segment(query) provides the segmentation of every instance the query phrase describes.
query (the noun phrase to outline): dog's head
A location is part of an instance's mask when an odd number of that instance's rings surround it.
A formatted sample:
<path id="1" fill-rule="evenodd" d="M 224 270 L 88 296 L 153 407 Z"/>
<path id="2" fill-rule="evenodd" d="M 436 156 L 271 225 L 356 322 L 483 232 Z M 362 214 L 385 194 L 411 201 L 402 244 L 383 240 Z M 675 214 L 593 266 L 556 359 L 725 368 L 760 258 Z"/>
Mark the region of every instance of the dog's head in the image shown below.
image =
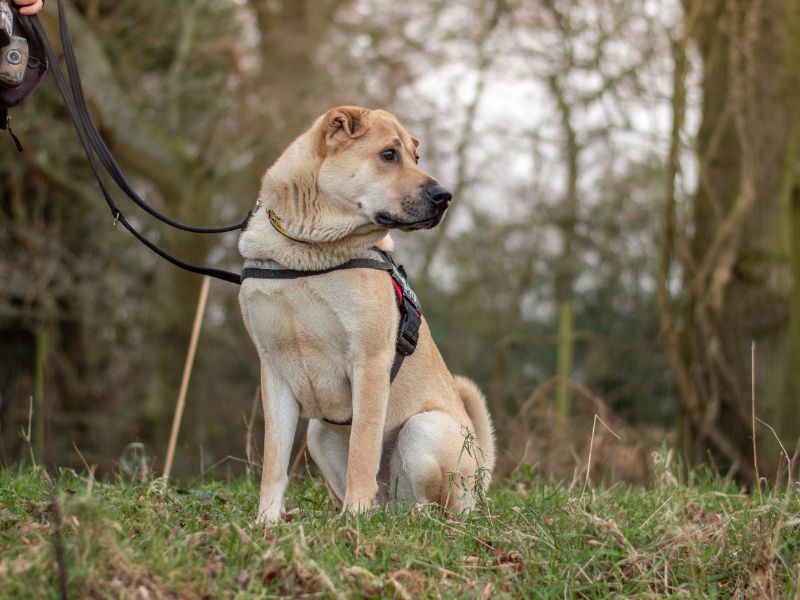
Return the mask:
<path id="1" fill-rule="evenodd" d="M 440 223 L 452 196 L 435 178 L 425 172 L 417 165 L 419 140 L 411 136 L 392 113 L 381 110 L 372 110 L 349 106 L 342 106 L 330 110 L 317 120 L 310 133 L 314 140 L 314 152 L 320 163 L 317 181 L 319 191 L 324 200 L 337 203 L 339 208 L 360 215 L 367 221 L 385 228 L 397 228 L 407 231 L 434 227 Z"/>

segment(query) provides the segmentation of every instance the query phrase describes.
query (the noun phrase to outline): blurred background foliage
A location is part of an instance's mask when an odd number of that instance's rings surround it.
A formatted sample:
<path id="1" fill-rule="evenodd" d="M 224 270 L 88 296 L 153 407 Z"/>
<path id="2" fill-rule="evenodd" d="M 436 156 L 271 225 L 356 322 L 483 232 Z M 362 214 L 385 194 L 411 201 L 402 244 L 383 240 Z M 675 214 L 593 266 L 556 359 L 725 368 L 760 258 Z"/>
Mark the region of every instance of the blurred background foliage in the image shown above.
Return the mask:
<path id="1" fill-rule="evenodd" d="M 690 462 L 709 461 L 745 480 L 751 479 L 750 342 L 763 349 L 756 372 L 759 412 L 791 451 L 800 433 L 796 410 L 800 379 L 800 308 L 796 287 L 800 272 L 797 106 L 800 10 L 798 1 L 502 0 L 449 3 L 432 0 L 177 0 L 160 4 L 127 0 L 69 0 L 66 4 L 91 109 L 110 146 L 145 199 L 176 219 L 203 226 L 235 222 L 253 205 L 262 172 L 321 112 L 340 103 L 388 108 L 423 142 L 421 164 L 448 185 L 456 199 L 442 226 L 431 232 L 395 235 L 399 256 L 411 275 L 440 348 L 453 372 L 469 374 L 486 391 L 498 428 L 504 474 L 523 461 L 558 476 L 570 477 L 583 461 L 596 414 L 624 438 L 601 437 L 592 476 L 648 480 L 648 449 L 666 439 Z M 51 450 L 60 464 L 80 464 L 77 452 L 106 471 L 118 467 L 129 443 L 142 442 L 156 470 L 161 465 L 201 280 L 160 261 L 114 224 L 96 188 L 54 84 L 49 79 L 34 99 L 12 114 L 27 151 L 18 155 L 9 141 L 0 147 L 0 459 L 6 465 L 27 453 L 22 436 L 33 400 L 34 451 Z M 258 378 L 258 360 L 239 318 L 235 286 L 214 281 L 192 381 L 175 470 L 187 478 L 230 456 L 243 457 Z M 130 207 L 127 214 L 150 238 L 190 261 L 237 269 L 236 234 L 201 236 L 169 231 Z M 780 456 L 775 436 L 759 426 L 762 468 L 775 467 Z M 43 11 L 42 20 L 55 39 L 57 23 L 54 4 Z"/>

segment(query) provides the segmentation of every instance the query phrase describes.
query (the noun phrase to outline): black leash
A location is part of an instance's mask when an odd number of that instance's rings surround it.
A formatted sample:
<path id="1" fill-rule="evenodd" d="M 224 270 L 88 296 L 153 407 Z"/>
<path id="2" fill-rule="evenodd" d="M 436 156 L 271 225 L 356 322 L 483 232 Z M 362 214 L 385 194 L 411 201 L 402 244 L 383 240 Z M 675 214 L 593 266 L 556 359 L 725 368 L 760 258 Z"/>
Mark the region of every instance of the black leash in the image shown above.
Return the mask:
<path id="1" fill-rule="evenodd" d="M 246 224 L 246 219 L 238 223 L 220 227 L 208 228 L 192 226 L 175 221 L 159 212 L 150 206 L 137 194 L 128 181 L 111 153 L 93 121 L 88 110 L 72 41 L 66 18 L 66 14 L 62 12 L 63 7 L 62 0 L 57 0 L 60 14 L 59 22 L 61 41 L 70 82 L 80 117 L 91 139 L 93 147 L 100 158 L 107 171 L 127 196 L 142 209 L 163 222 L 173 227 L 184 231 L 196 233 L 223 233 L 240 229 Z"/>
<path id="2" fill-rule="evenodd" d="M 131 225 L 115 202 L 102 176 L 98 159 L 108 174 L 124 193 L 138 206 L 164 223 L 180 230 L 195 233 L 222 233 L 243 229 L 250 217 L 250 213 L 241 223 L 212 228 L 190 226 L 171 219 L 148 205 L 133 189 L 99 132 L 88 109 L 72 41 L 62 0 L 57 0 L 59 16 L 59 30 L 69 82 L 61 69 L 58 57 L 38 18 L 19 15 L 40 39 L 57 85 L 77 132 L 91 169 L 116 223 L 120 223 L 137 239 L 154 252 L 175 266 L 191 272 L 239 284 L 246 278 L 292 279 L 328 273 L 338 270 L 364 268 L 388 271 L 396 291 L 400 318 L 396 343 L 396 353 L 389 380 L 394 380 L 405 358 L 413 353 L 417 346 L 422 318 L 420 303 L 407 281 L 405 271 L 393 261 L 391 254 L 378 250 L 383 260 L 357 258 L 336 267 L 314 271 L 279 269 L 244 268 L 241 275 L 229 271 L 190 264 L 175 257 L 150 241 Z M 269 215 L 272 225 L 282 234 L 293 239 L 283 229 L 277 216 L 270 211 Z"/>
<path id="3" fill-rule="evenodd" d="M 28 20 L 33 29 L 40 38 L 52 70 L 54 78 L 73 122 L 95 178 L 114 218 L 114 224 L 118 222 L 148 248 L 175 266 L 191 272 L 238 284 L 242 281 L 239 274 L 224 270 L 191 264 L 175 257 L 150 241 L 131 225 L 115 202 L 101 175 L 98 158 L 107 172 L 124 193 L 135 203 L 148 213 L 165 223 L 180 230 L 196 233 L 222 233 L 241 229 L 247 221 L 222 227 L 210 228 L 195 227 L 177 222 L 162 214 L 147 204 L 133 189 L 102 138 L 88 110 L 62 0 L 57 0 L 59 16 L 61 42 L 70 83 L 68 84 L 59 64 L 58 57 L 38 17 L 19 17 Z"/>

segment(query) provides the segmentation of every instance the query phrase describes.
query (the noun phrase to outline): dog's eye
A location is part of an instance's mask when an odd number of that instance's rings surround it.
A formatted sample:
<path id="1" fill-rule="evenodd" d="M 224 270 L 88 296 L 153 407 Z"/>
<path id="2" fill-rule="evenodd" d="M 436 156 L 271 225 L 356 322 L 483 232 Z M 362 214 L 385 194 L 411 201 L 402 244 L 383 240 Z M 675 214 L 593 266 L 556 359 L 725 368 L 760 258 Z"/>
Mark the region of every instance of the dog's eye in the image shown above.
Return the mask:
<path id="1" fill-rule="evenodd" d="M 388 162 L 396 162 L 398 158 L 398 152 L 394 149 L 385 149 L 381 154 L 383 159 Z"/>

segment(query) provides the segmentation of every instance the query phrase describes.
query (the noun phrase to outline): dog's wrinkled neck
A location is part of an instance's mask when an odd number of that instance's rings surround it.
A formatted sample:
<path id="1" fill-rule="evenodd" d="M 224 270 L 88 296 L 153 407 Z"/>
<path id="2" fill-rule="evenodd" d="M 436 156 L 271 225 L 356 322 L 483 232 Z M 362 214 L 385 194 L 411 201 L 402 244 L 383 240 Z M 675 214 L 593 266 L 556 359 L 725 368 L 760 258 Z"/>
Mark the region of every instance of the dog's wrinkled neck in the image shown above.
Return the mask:
<path id="1" fill-rule="evenodd" d="M 244 258 L 266 259 L 273 260 L 288 268 L 300 270 L 316 270 L 335 267 L 361 255 L 369 248 L 376 246 L 388 251 L 392 249 L 392 242 L 387 231 L 372 224 L 366 225 L 346 225 L 342 227 L 327 227 L 316 235 L 314 230 L 294 227 L 289 219 L 280 214 L 281 226 L 286 229 L 284 234 L 278 231 L 270 221 L 266 204 L 255 210 L 246 229 L 240 237 L 239 246 L 240 252 Z"/>
<path id="2" fill-rule="evenodd" d="M 392 244 L 388 231 L 343 208 L 337 203 L 323 196 L 317 187 L 316 170 L 291 169 L 302 160 L 307 163 L 307 158 L 295 156 L 305 148 L 290 147 L 264 176 L 259 201 L 239 242 L 240 253 L 246 258 L 271 259 L 289 268 L 301 270 L 322 269 L 340 265 L 360 255 L 374 245 L 390 251 Z M 270 210 L 279 220 L 278 228 L 269 218 Z"/>
<path id="3" fill-rule="evenodd" d="M 337 266 L 357 257 L 374 245 L 390 251 L 392 243 L 387 230 L 344 208 L 341 204 L 326 197 L 318 189 L 317 174 L 323 159 L 315 156 L 311 136 L 306 135 L 296 139 L 265 174 L 262 180 L 259 202 L 239 242 L 240 253 L 246 258 L 271 259 L 291 269 L 306 270 L 322 269 Z M 281 232 L 269 220 L 269 210 L 279 218 Z"/>
<path id="4" fill-rule="evenodd" d="M 305 173 L 288 179 L 272 175 L 270 170 L 265 176 L 262 183 L 260 202 L 270 211 L 280 219 L 281 227 L 288 238 L 314 244 L 338 242 L 366 227 L 374 230 L 374 225 L 363 220 L 351 211 L 344 210 L 339 204 L 326 197 L 318 190 L 316 172 Z"/>

